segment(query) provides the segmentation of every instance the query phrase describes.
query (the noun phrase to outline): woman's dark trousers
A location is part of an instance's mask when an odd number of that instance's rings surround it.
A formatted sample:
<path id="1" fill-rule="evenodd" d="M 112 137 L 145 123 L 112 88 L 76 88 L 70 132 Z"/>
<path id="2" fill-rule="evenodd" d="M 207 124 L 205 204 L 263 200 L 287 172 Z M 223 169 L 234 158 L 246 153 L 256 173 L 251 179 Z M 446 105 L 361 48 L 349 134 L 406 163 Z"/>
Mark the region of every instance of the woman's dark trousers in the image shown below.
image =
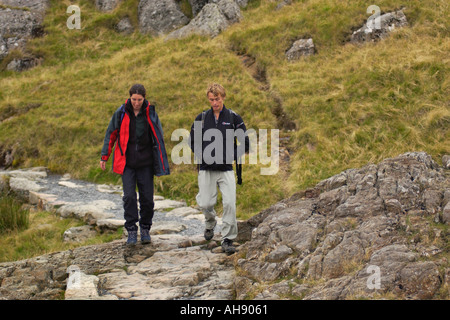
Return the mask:
<path id="1" fill-rule="evenodd" d="M 129 231 L 137 231 L 137 227 L 136 223 L 139 222 L 139 226 L 143 229 L 149 230 L 151 226 L 154 213 L 154 202 L 153 195 L 154 191 L 153 172 L 153 168 L 149 166 L 134 169 L 126 166 L 122 175 L 123 189 L 124 194 L 123 198 L 124 208 L 125 228 Z M 136 185 L 139 193 L 139 202 L 140 212 L 138 211 L 138 207 L 136 189 Z"/>

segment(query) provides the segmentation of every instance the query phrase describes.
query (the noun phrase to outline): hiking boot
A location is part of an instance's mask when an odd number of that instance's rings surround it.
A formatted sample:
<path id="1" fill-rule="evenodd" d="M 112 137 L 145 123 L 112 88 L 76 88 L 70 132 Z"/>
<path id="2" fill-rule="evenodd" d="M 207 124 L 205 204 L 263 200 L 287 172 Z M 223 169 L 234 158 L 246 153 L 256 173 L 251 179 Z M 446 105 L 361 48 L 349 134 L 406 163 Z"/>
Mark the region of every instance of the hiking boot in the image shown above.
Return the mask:
<path id="1" fill-rule="evenodd" d="M 128 238 L 126 242 L 127 245 L 132 246 L 136 245 L 137 241 L 137 231 L 128 231 Z"/>
<path id="2" fill-rule="evenodd" d="M 234 245 L 233 246 L 233 241 L 228 239 L 224 239 L 224 241 L 222 243 L 222 250 L 227 254 L 232 254 L 236 252 L 236 249 Z"/>
<path id="3" fill-rule="evenodd" d="M 204 236 L 204 237 L 207 241 L 211 240 L 214 236 L 214 229 L 205 229 Z"/>
<path id="4" fill-rule="evenodd" d="M 141 243 L 144 244 L 149 244 L 151 241 L 150 230 L 148 229 L 142 229 L 142 227 L 140 231 L 141 235 Z"/>

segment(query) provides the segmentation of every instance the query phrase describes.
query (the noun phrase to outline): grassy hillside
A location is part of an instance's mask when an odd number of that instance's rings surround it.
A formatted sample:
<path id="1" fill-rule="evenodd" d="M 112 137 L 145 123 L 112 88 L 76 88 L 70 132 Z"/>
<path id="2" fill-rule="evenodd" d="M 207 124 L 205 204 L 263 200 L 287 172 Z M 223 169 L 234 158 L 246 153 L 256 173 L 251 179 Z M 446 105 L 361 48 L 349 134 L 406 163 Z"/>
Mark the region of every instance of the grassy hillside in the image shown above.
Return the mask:
<path id="1" fill-rule="evenodd" d="M 410 26 L 399 30 L 382 42 L 359 45 L 347 44 L 348 36 L 368 18 L 367 8 L 372 2 L 362 1 L 302 0 L 275 12 L 276 1 L 253 0 L 243 14 L 245 19 L 214 39 L 195 36 L 182 40 L 167 41 L 137 32 L 127 36 L 114 32 L 114 26 L 123 16 L 129 16 L 137 28 L 137 0 L 125 0 L 114 12 L 106 14 L 95 11 L 94 1 L 80 0 L 82 30 L 68 30 L 66 9 L 73 1 L 53 1 L 45 21 L 46 36 L 29 41 L 28 52 L 44 58 L 42 65 L 22 73 L 0 71 L 0 148 L 15 151 L 15 167 L 44 166 L 57 173 L 69 172 L 75 177 L 100 182 L 121 183 L 120 177 L 110 172 L 100 172 L 98 162 L 105 131 L 113 111 L 126 99 L 129 87 L 138 81 L 147 87 L 150 102 L 155 103 L 162 122 L 169 154 L 178 141 L 171 142 L 171 133 L 178 128 L 189 129 L 195 116 L 209 105 L 204 95 L 207 84 L 213 81 L 222 83 L 228 91 L 226 105 L 242 115 L 249 129 L 278 128 L 273 110 L 280 107 L 297 127 L 293 132 L 282 131 L 280 135 L 289 139 L 290 160 L 277 175 L 265 176 L 260 174 L 261 165 L 246 165 L 243 170 L 244 184 L 238 187 L 238 214 L 240 218 L 247 218 L 296 191 L 312 186 L 319 181 L 348 168 L 360 166 L 408 151 L 427 151 L 439 163 L 443 154 L 450 153 L 449 58 L 449 9 L 447 1 L 387 1 L 376 1 L 383 13 L 403 7 Z M 156 179 L 157 193 L 194 204 L 197 191 L 196 169 L 194 165 L 171 165 L 172 175 Z M 295 40 L 304 36 L 312 36 L 318 54 L 292 63 L 285 61 L 284 53 Z M 264 85 L 253 77 L 240 59 L 245 54 L 254 58 L 259 69 L 265 76 Z"/>

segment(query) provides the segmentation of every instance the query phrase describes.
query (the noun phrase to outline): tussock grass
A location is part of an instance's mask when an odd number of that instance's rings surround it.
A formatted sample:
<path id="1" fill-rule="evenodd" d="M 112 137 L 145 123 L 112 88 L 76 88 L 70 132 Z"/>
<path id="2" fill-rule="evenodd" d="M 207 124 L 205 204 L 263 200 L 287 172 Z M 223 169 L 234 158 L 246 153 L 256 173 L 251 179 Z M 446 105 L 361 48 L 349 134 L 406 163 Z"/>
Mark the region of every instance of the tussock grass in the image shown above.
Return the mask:
<path id="1" fill-rule="evenodd" d="M 29 224 L 29 215 L 28 211 L 22 208 L 22 203 L 9 194 L 2 192 L 0 195 L 0 234 L 6 233 L 10 231 L 19 231 L 27 228 Z"/>
<path id="2" fill-rule="evenodd" d="M 289 138 L 290 161 L 286 169 L 273 176 L 260 176 L 261 165 L 244 165 L 244 184 L 238 187 L 238 217 L 249 217 L 294 192 L 312 186 L 319 181 L 348 168 L 357 167 L 408 151 L 427 151 L 438 163 L 443 154 L 450 154 L 449 76 L 449 46 L 448 3 L 442 0 L 401 2 L 392 0 L 381 1 L 377 3 L 383 13 L 403 7 L 411 26 L 396 31 L 384 41 L 362 45 L 347 44 L 346 39 L 368 18 L 366 1 L 327 0 L 293 1 L 292 5 L 275 12 L 276 2 L 267 0 L 252 1 L 243 13 L 245 19 L 214 39 L 194 36 L 181 40 L 167 41 L 137 32 L 127 36 L 114 32 L 114 26 L 122 17 L 128 17 L 137 28 L 137 0 L 126 0 L 114 11 L 106 14 L 96 11 L 93 1 L 79 1 L 82 30 L 67 30 L 65 10 L 71 1 L 53 1 L 45 20 L 45 36 L 30 41 L 27 51 L 44 59 L 42 65 L 19 74 L 5 71 L 0 72 L 0 111 L 12 114 L 0 123 L 0 148 L 15 150 L 15 167 L 43 165 L 58 173 L 70 172 L 74 177 L 100 182 L 121 183 L 120 177 L 109 172 L 100 172 L 98 161 L 106 127 L 114 110 L 126 99 L 129 87 L 137 81 L 147 86 L 150 101 L 155 104 L 163 125 L 169 155 L 178 142 L 170 140 L 171 133 L 178 128 L 189 129 L 196 115 L 209 107 L 204 95 L 207 84 L 213 81 L 224 84 L 228 94 L 225 104 L 243 116 L 248 128 L 276 128 L 277 120 L 271 111 L 281 102 L 283 111 L 297 126 L 296 132 L 281 132 Z M 197 182 L 195 165 L 172 165 L 172 175 L 156 179 L 156 192 L 195 204 Z M 285 61 L 284 54 L 293 42 L 302 37 L 313 37 L 317 50 L 317 55 L 291 63 Z M 265 72 L 270 89 L 261 91 L 261 84 L 252 77 L 240 60 L 238 54 L 249 54 Z M 25 112 L 23 106 L 40 105 Z"/>

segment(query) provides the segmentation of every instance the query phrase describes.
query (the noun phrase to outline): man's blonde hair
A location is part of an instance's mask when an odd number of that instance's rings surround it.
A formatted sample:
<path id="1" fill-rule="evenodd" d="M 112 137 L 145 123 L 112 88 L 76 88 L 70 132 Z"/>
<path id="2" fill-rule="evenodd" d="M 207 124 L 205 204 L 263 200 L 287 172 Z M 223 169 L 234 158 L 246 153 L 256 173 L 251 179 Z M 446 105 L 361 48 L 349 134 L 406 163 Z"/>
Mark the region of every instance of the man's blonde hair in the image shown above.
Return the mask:
<path id="1" fill-rule="evenodd" d="M 224 98 L 226 97 L 226 93 L 224 88 L 220 84 L 214 83 L 213 83 L 208 86 L 208 88 L 206 93 L 207 97 L 209 93 L 211 93 L 215 96 L 216 96 L 220 95 L 223 99 Z"/>

